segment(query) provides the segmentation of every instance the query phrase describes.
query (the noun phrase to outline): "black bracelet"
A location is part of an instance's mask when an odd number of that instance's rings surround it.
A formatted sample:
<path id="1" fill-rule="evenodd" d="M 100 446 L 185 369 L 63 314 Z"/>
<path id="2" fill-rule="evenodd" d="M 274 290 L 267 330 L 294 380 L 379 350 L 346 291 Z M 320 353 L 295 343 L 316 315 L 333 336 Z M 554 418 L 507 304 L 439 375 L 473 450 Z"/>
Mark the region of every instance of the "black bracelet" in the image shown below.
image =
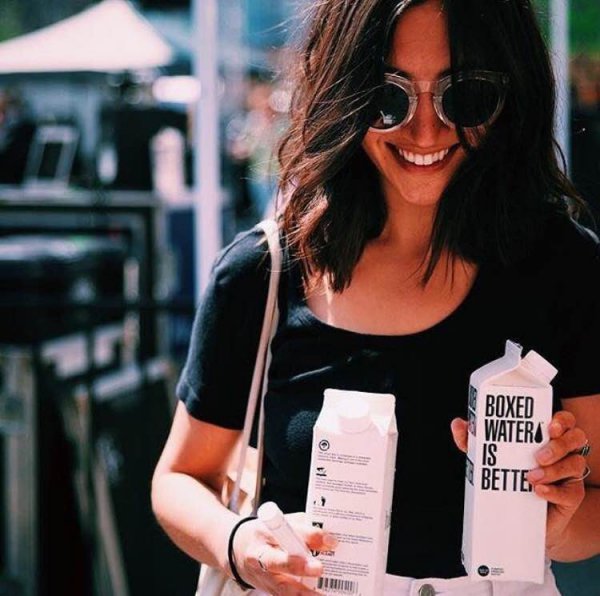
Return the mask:
<path id="1" fill-rule="evenodd" d="M 240 526 L 245 523 L 256 519 L 256 516 L 250 516 L 241 519 L 235 524 L 229 536 L 228 545 L 228 562 L 235 581 L 242 588 L 246 590 L 254 589 L 254 587 L 243 580 L 240 575 L 236 567 L 234 557 L 233 544 L 235 535 Z"/>

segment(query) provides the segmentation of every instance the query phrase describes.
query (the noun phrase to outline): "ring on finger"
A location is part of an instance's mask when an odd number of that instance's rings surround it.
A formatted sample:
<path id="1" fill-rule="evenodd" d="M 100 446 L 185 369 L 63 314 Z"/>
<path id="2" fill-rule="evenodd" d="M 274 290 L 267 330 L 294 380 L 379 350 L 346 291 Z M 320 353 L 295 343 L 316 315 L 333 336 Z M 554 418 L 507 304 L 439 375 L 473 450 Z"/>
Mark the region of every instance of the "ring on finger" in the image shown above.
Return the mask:
<path id="1" fill-rule="evenodd" d="M 583 481 L 591 472 L 591 471 L 590 467 L 586 465 L 586 466 L 582 475 L 577 477 L 573 477 L 563 481 L 563 485 L 564 484 Z"/>
<path id="2" fill-rule="evenodd" d="M 588 440 L 587 439 L 585 443 L 577 452 L 578 454 L 583 456 L 584 457 L 585 457 L 590 453 L 591 449 L 591 445 L 590 445 Z"/>
<path id="3" fill-rule="evenodd" d="M 258 564 L 262 571 L 267 572 L 268 570 L 265 564 L 263 563 L 262 558 L 266 551 L 263 550 L 258 556 L 257 559 Z"/>

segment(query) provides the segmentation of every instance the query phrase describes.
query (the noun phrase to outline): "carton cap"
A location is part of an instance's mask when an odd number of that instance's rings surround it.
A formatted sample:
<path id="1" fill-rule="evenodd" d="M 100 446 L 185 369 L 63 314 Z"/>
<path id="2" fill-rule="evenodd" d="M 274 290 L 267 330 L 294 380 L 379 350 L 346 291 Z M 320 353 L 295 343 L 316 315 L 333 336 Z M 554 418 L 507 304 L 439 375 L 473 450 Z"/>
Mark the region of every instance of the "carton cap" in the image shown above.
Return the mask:
<path id="1" fill-rule="evenodd" d="M 277 530 L 284 522 L 284 515 L 277 505 L 273 502 L 266 502 L 260 506 L 257 512 L 257 517 L 271 530 Z"/>
<path id="2" fill-rule="evenodd" d="M 357 433 L 362 432 L 368 428 L 371 424 L 371 420 L 369 406 L 365 400 L 361 398 L 354 398 L 343 404 L 338 403 L 336 408 L 341 430 L 346 433 Z"/>
<path id="3" fill-rule="evenodd" d="M 526 369 L 530 370 L 532 373 L 550 383 L 557 373 L 559 371 L 555 367 L 535 351 L 531 350 L 527 354 L 522 360 L 522 363 Z"/>

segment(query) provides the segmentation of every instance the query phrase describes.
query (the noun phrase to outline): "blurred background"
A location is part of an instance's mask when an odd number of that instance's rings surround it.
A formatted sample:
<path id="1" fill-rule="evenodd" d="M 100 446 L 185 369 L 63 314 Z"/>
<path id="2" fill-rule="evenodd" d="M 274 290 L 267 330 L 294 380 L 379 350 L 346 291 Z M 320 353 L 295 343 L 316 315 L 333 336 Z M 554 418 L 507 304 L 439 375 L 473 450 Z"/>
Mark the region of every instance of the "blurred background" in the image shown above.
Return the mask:
<path id="1" fill-rule="evenodd" d="M 277 78 L 285 64 L 287 40 L 299 28 L 305 0 L 105 0 L 0 0 L 0 425 L 0 595 L 156 596 L 192 593 L 199 567 L 173 547 L 154 522 L 148 498 L 151 474 L 167 434 L 174 405 L 173 388 L 186 354 L 194 311 L 217 250 L 270 212 L 276 192 L 277 166 L 272 152 L 285 125 L 290 90 Z M 573 181 L 596 215 L 600 210 L 600 5 L 597 0 L 538 0 L 536 7 L 553 50 L 562 91 L 559 134 Z M 564 594 L 600 596 L 600 559 L 555 567 Z"/>

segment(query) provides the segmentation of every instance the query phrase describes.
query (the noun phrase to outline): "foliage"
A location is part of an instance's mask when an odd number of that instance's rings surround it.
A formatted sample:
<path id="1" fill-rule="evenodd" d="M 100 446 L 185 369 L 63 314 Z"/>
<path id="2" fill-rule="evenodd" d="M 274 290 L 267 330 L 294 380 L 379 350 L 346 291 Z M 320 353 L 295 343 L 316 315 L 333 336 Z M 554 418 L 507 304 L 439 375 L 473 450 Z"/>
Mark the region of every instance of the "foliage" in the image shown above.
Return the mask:
<path id="1" fill-rule="evenodd" d="M 569 15 L 570 39 L 570 48 L 571 54 L 583 53 L 600 55 L 600 0 L 560 0 L 563 2 L 568 1 L 570 5 Z M 549 13 L 551 0 L 534 0 L 540 21 L 547 37 L 548 35 L 550 18 Z"/>
<path id="2" fill-rule="evenodd" d="M 20 8 L 19 0 L 0 0 L 0 42 L 18 35 L 23 32 L 22 31 Z"/>

